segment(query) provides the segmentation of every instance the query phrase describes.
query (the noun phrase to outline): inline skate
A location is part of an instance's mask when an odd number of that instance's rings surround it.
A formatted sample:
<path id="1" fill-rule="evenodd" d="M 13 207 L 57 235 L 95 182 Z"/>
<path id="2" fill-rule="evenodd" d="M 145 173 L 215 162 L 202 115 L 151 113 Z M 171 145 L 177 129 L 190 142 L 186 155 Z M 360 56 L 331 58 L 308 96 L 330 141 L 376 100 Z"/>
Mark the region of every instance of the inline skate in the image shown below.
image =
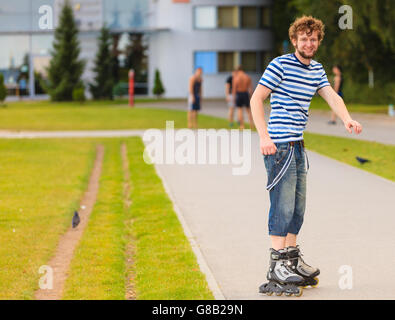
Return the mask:
<path id="1" fill-rule="evenodd" d="M 287 296 L 293 295 L 299 297 L 303 294 L 303 285 L 305 281 L 303 277 L 293 272 L 290 267 L 290 263 L 288 260 L 288 253 L 286 249 L 281 249 L 277 251 L 273 249 L 270 249 L 270 265 L 269 270 L 267 274 L 267 279 L 269 282 L 262 284 L 259 288 L 259 292 L 271 296 L 274 292 L 277 296 L 281 296 L 283 293 Z"/>
<path id="2" fill-rule="evenodd" d="M 317 277 L 320 273 L 320 270 L 305 263 L 305 262 L 302 258 L 302 254 L 298 245 L 295 247 L 291 246 L 286 248 L 288 255 L 288 263 L 291 270 L 298 275 L 303 277 L 304 279 L 303 287 L 311 286 L 314 287 L 318 286 L 319 281 Z"/>

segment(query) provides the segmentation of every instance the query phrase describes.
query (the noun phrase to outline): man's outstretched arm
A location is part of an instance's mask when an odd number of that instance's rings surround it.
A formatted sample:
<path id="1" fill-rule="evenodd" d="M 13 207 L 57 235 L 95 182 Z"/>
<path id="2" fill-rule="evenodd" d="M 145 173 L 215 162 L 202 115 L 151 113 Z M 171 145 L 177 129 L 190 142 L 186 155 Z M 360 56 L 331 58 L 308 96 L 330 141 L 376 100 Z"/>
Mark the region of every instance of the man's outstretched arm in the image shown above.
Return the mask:
<path id="1" fill-rule="evenodd" d="M 318 90 L 319 95 L 327 102 L 330 107 L 343 122 L 348 132 L 352 134 L 352 128 L 354 128 L 354 133 L 358 134 L 362 132 L 362 125 L 356 121 L 352 119 L 346 107 L 342 98 L 335 92 L 331 86 L 326 86 Z"/>

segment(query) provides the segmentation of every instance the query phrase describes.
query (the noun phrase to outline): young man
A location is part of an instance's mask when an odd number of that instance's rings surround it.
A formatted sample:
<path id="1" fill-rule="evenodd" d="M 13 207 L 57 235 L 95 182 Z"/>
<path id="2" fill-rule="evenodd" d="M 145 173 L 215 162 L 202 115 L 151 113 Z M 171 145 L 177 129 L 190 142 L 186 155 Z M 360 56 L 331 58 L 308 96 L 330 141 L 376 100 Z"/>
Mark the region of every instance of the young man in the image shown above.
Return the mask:
<path id="1" fill-rule="evenodd" d="M 234 112 L 234 100 L 232 94 L 233 85 L 232 87 L 233 81 L 233 79 L 235 75 L 235 71 L 232 71 L 232 73 L 227 79 L 225 85 L 225 94 L 226 100 L 229 110 L 228 118 L 229 120 L 229 126 L 232 127 L 233 127 Z"/>
<path id="2" fill-rule="evenodd" d="M 250 108 L 250 97 L 252 94 L 252 84 L 251 79 L 243 70 L 241 66 L 238 66 L 235 75 L 233 79 L 233 84 L 232 93 L 235 104 L 237 108 L 237 112 L 238 120 L 240 124 L 240 129 L 244 129 L 243 111 L 243 107 L 245 107 L 250 124 L 250 128 L 253 129 L 254 125 Z"/>
<path id="3" fill-rule="evenodd" d="M 201 108 L 202 88 L 202 71 L 203 73 L 201 66 L 195 70 L 195 74 L 191 76 L 189 80 L 189 84 L 188 113 L 188 128 L 193 128 L 198 129 L 198 124 L 197 118 L 198 116 L 198 112 Z"/>
<path id="4" fill-rule="evenodd" d="M 316 91 L 325 99 L 331 108 L 343 122 L 348 132 L 352 134 L 352 128 L 358 135 L 362 130 L 362 126 L 356 121 L 352 120 L 342 99 L 332 88 L 328 82 L 326 74 L 321 64 L 312 60 L 324 36 L 324 26 L 321 21 L 312 17 L 304 16 L 298 19 L 289 27 L 289 37 L 295 49 L 295 53 L 283 55 L 272 60 L 265 71 L 251 99 L 251 107 L 254 120 L 260 139 L 260 150 L 263 155 L 268 177 L 268 186 L 271 204 L 269 214 L 269 234 L 272 242 L 270 266 L 267 276 L 268 282 L 259 287 L 259 291 L 270 295 L 274 292 L 279 295 L 283 293 L 301 295 L 303 290 L 297 286 L 315 285 L 319 282 L 315 277 L 319 274 L 319 270 L 308 265 L 301 259 L 300 251 L 297 245 L 297 237 L 303 222 L 306 198 L 306 175 L 308 168 L 308 161 L 304 147 L 303 134 L 308 118 L 309 104 Z M 265 124 L 263 102 L 271 94 L 271 113 L 268 128 Z M 307 169 L 305 162 L 307 158 Z"/>

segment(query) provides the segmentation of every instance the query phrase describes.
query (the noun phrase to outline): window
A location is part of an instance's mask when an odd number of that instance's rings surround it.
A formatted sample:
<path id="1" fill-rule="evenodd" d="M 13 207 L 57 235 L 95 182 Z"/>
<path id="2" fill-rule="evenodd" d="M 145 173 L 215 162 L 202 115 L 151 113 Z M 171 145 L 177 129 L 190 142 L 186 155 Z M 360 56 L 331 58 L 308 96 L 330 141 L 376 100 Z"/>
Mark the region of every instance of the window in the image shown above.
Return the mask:
<path id="1" fill-rule="evenodd" d="M 230 7 L 225 6 L 221 7 L 218 7 L 218 28 L 238 28 L 239 26 L 239 18 L 238 7 Z"/>
<path id="2" fill-rule="evenodd" d="M 265 70 L 268 65 L 270 61 L 270 57 L 271 57 L 269 52 L 260 52 L 261 59 L 260 60 L 261 63 L 260 70 L 258 71 L 263 72 Z"/>
<path id="3" fill-rule="evenodd" d="M 194 69 L 200 67 L 202 68 L 204 73 L 207 74 L 213 74 L 217 73 L 218 68 L 217 65 L 217 53 L 215 52 L 195 52 L 194 59 Z"/>
<path id="4" fill-rule="evenodd" d="M 204 51 L 200 51 L 194 53 L 194 70 L 198 67 L 202 67 L 205 74 L 216 74 L 219 72 L 224 72 L 229 73 L 236 69 L 237 66 L 241 65 L 245 72 L 259 73 L 264 71 L 270 61 L 271 56 L 269 52 L 264 51 L 234 52 L 224 52 Z"/>
<path id="5" fill-rule="evenodd" d="M 261 10 L 261 28 L 268 27 L 270 26 L 270 9 L 266 7 L 262 7 Z"/>
<path id="6" fill-rule="evenodd" d="M 257 53 L 255 52 L 242 52 L 241 55 L 241 64 L 243 67 L 244 71 L 249 72 L 256 72 L 257 70 Z"/>
<path id="7" fill-rule="evenodd" d="M 216 8 L 212 6 L 200 6 L 195 8 L 195 26 L 196 28 L 207 29 L 212 29 L 216 28 L 217 24 L 216 14 Z"/>
<path id="8" fill-rule="evenodd" d="M 242 24 L 242 28 L 257 28 L 258 26 L 258 12 L 257 7 L 243 7 L 241 8 Z"/>
<path id="9" fill-rule="evenodd" d="M 234 52 L 219 52 L 218 55 L 218 71 L 221 72 L 230 72 L 234 70 L 237 64 L 237 54 Z"/>

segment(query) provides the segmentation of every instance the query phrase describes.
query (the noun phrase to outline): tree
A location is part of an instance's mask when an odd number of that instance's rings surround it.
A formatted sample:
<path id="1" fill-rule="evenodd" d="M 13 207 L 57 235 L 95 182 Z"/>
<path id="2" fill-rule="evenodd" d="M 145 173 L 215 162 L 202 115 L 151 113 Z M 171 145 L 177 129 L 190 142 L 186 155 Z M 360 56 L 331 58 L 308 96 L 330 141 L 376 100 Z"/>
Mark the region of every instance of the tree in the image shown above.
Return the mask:
<path id="1" fill-rule="evenodd" d="M 125 66 L 128 70 L 133 69 L 135 72 L 135 76 L 136 82 L 147 82 L 147 58 L 146 54 L 147 46 L 143 42 L 143 34 L 139 34 L 131 33 L 129 36 L 130 43 L 126 50 L 126 59 Z"/>
<path id="2" fill-rule="evenodd" d="M 159 98 L 165 91 L 160 77 L 160 73 L 158 69 L 156 69 L 155 74 L 154 86 L 153 90 L 153 94 L 154 94 Z"/>
<path id="3" fill-rule="evenodd" d="M 4 77 L 2 73 L 0 73 L 0 102 L 2 105 L 7 95 L 7 90 L 4 83 Z"/>
<path id="4" fill-rule="evenodd" d="M 288 53 L 284 52 L 283 48 L 284 40 L 288 45 L 288 51 L 292 51 L 293 47 L 289 40 L 288 31 L 290 25 L 294 20 L 297 14 L 297 10 L 294 4 L 288 0 L 274 0 L 272 8 L 272 30 L 274 37 L 274 56 L 277 56 Z"/>
<path id="5" fill-rule="evenodd" d="M 101 30 L 101 33 L 98 39 L 98 51 L 96 55 L 95 61 L 95 66 L 93 70 L 96 74 L 94 79 L 94 83 L 90 84 L 90 90 L 95 100 L 96 99 L 112 99 L 113 97 L 112 90 L 114 83 L 112 68 L 113 68 L 112 59 L 110 50 L 111 42 L 111 37 L 110 32 L 108 28 L 104 26 Z"/>
<path id="6" fill-rule="evenodd" d="M 322 20 L 326 26 L 325 33 L 325 37 L 317 54 L 317 60 L 323 63 L 327 69 L 336 63 L 340 64 L 344 69 L 348 79 L 352 79 L 357 82 L 366 83 L 367 79 L 368 71 L 374 71 L 376 79 L 382 82 L 394 81 L 392 73 L 388 72 L 395 63 L 395 41 L 393 35 L 393 17 L 395 13 L 395 8 L 394 1 L 390 0 L 372 0 L 368 1 L 352 0 L 314 1 L 316 0 L 293 0 L 292 4 L 297 10 L 297 16 L 306 15 L 311 15 Z M 352 8 L 353 22 L 352 30 L 348 29 L 344 30 L 340 28 L 338 23 L 341 16 L 338 9 L 343 5 L 348 5 Z"/>
<path id="7" fill-rule="evenodd" d="M 60 20 L 58 28 L 55 31 L 53 47 L 51 51 L 51 59 L 50 64 L 47 70 L 48 76 L 48 81 L 45 87 L 50 96 L 52 101 L 71 101 L 73 90 L 83 86 L 81 78 L 85 65 L 85 61 L 79 60 L 80 50 L 78 36 L 78 29 L 74 19 L 73 12 L 69 0 L 66 0 L 60 15 Z"/>

